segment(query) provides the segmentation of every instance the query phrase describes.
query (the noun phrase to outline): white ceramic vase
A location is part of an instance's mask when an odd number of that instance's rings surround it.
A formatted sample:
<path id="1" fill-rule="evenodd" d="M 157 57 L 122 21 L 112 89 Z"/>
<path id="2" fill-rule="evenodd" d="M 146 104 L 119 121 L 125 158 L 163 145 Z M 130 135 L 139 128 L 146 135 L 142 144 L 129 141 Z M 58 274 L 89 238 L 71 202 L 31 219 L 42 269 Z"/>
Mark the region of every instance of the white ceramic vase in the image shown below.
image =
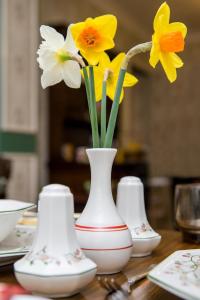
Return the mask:
<path id="1" fill-rule="evenodd" d="M 158 233 L 153 230 L 149 223 L 147 219 L 145 208 L 144 199 L 144 190 L 143 185 L 140 178 L 132 176 L 126 176 L 121 179 L 118 185 L 117 196 L 117 208 L 120 215 L 126 223 L 129 228 L 131 232 L 133 244 L 133 248 L 132 257 L 140 257 L 150 255 L 151 253 L 158 245 L 160 243 L 161 237 Z"/>
<path id="2" fill-rule="evenodd" d="M 80 249 L 76 239 L 73 216 L 74 208 L 73 197 L 68 187 L 61 185 L 54 184 L 44 187 L 40 195 L 39 202 L 39 222 L 34 242 L 31 251 L 24 257 L 15 263 L 14 268 L 16 277 L 19 282 L 24 288 L 33 293 L 50 297 L 55 298 L 59 297 L 70 296 L 78 292 L 90 282 L 94 277 L 96 273 L 96 264 L 86 257 Z"/>
<path id="3" fill-rule="evenodd" d="M 118 213 L 112 196 L 111 181 L 111 174 L 112 166 L 117 150 L 108 148 L 96 148 L 92 149 L 88 149 L 87 154 L 89 159 L 91 171 L 91 184 L 89 198 L 85 208 L 78 220 L 76 224 L 76 230 L 78 241 L 85 254 L 97 264 L 97 274 L 109 274 L 116 273 L 122 270 L 127 263 L 131 255 L 132 249 L 132 241 L 130 232 L 126 224 L 122 220 Z"/>

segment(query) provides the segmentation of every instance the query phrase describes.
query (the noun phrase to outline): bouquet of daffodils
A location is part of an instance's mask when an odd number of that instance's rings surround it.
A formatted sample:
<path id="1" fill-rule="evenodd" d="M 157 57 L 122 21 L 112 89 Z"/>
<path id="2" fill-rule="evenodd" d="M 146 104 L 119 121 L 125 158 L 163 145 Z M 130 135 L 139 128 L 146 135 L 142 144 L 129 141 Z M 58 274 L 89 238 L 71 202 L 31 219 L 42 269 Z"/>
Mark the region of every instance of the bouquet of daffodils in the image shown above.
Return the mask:
<path id="1" fill-rule="evenodd" d="M 187 32 L 187 28 L 183 23 L 177 22 L 170 23 L 170 9 L 165 1 L 159 8 L 155 16 L 153 26 L 154 32 L 152 36 L 152 41 L 143 43 L 135 46 L 126 53 L 120 53 L 111 61 L 108 55 L 105 51 L 114 47 L 114 39 L 117 27 L 117 18 L 113 15 L 105 15 L 94 18 L 88 18 L 83 22 L 72 24 L 68 27 L 66 39 L 54 29 L 48 26 L 41 25 L 40 32 L 43 40 L 38 51 L 38 62 L 40 67 L 43 71 L 41 78 L 41 83 L 43 88 L 56 84 L 63 80 L 68 87 L 75 88 L 80 88 L 82 75 L 85 85 L 88 103 L 89 114 L 91 123 L 93 146 L 95 148 L 108 148 L 112 147 L 113 136 L 115 128 L 119 105 L 122 101 L 124 97 L 124 88 L 133 86 L 138 82 L 137 78 L 127 72 L 127 69 L 130 59 L 137 54 L 144 52 L 150 51 L 150 56 L 149 63 L 154 69 L 160 61 L 170 82 L 174 82 L 177 76 L 176 69 L 183 66 L 183 62 L 176 53 L 184 50 L 184 40 Z M 111 110 L 109 120 L 106 119 L 107 95 L 113 102 Z M 101 101 L 101 124 L 100 129 L 98 126 L 96 102 Z"/>

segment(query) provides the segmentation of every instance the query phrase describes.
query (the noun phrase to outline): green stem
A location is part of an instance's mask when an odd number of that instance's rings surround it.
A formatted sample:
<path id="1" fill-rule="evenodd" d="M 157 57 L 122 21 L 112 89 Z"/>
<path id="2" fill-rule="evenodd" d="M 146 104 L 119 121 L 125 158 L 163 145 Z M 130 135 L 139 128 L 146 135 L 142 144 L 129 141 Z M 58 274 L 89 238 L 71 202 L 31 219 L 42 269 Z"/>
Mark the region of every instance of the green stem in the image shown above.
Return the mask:
<path id="1" fill-rule="evenodd" d="M 114 100 L 113 102 L 109 120 L 108 127 L 105 140 L 104 147 L 106 148 L 110 148 L 112 145 L 113 137 L 116 124 L 116 121 L 119 107 L 120 97 L 123 86 L 124 78 L 125 78 L 126 70 L 122 69 L 120 69 L 119 77 L 118 78 L 117 87 L 115 93 Z"/>
<path id="2" fill-rule="evenodd" d="M 85 66 L 82 70 L 83 70 L 83 72 L 85 83 L 86 91 L 88 105 L 89 111 L 90 120 L 91 118 L 91 109 L 90 105 L 91 107 L 90 102 L 90 91 L 89 80 L 86 68 Z"/>
<path id="3" fill-rule="evenodd" d="M 89 112 L 90 122 L 91 124 L 93 145 L 93 147 L 95 143 L 94 139 L 94 136 L 93 131 L 94 133 L 94 128 L 92 120 L 91 109 L 90 91 L 90 84 L 88 75 L 86 67 L 84 67 L 83 70 L 83 72 L 85 83 L 86 92 L 88 105 Z"/>
<path id="4" fill-rule="evenodd" d="M 103 147 L 105 142 L 106 130 L 106 81 L 103 81 L 102 88 L 102 93 L 101 110 L 101 146 Z"/>
<path id="5" fill-rule="evenodd" d="M 91 117 L 92 129 L 93 142 L 93 146 L 94 148 L 98 148 L 99 146 L 99 140 L 98 123 L 97 117 L 96 102 L 95 92 L 94 77 L 94 71 L 92 66 L 89 66 L 89 70 L 90 92 L 90 101 Z"/>

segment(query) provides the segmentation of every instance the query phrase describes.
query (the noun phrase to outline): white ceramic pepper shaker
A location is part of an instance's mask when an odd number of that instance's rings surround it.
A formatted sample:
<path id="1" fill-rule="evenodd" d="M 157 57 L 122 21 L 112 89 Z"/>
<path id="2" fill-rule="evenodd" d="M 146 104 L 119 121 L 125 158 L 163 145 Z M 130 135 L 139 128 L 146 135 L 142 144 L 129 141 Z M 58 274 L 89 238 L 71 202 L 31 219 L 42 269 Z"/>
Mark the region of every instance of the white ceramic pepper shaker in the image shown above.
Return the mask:
<path id="1" fill-rule="evenodd" d="M 117 196 L 117 208 L 120 215 L 129 228 L 131 232 L 133 243 L 133 248 L 132 257 L 137 257 L 146 256 L 150 254 L 156 248 L 160 242 L 161 236 L 152 229 L 147 219 L 146 214 L 144 202 L 144 190 L 143 185 L 140 178 L 132 176 L 122 177 L 118 185 Z"/>
<path id="2" fill-rule="evenodd" d="M 80 248 L 76 239 L 73 214 L 74 210 L 73 196 L 68 187 L 57 184 L 53 184 L 44 187 L 39 197 L 39 211 L 38 216 L 39 220 L 35 239 L 31 251 L 24 257 L 14 264 L 15 275 L 20 284 L 26 289 L 32 293 L 54 298 L 69 296 L 77 293 L 93 279 L 96 273 L 96 264 L 91 260 L 85 257 Z"/>

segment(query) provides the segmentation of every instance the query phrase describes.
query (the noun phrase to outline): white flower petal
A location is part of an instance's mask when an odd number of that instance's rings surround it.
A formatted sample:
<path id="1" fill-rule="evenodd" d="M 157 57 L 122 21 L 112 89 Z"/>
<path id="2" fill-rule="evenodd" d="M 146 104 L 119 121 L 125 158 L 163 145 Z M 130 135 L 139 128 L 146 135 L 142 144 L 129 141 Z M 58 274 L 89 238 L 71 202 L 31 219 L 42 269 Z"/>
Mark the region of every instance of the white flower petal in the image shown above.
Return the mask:
<path id="1" fill-rule="evenodd" d="M 72 24 L 68 26 L 67 34 L 65 42 L 65 49 L 70 52 L 73 53 L 77 54 L 76 53 L 78 52 L 78 48 L 75 45 L 75 43 L 71 33 L 71 29 L 70 29 L 72 25 Z"/>
<path id="2" fill-rule="evenodd" d="M 81 75 L 80 68 L 79 64 L 75 61 L 70 60 L 66 62 L 62 65 L 62 72 L 63 80 L 65 81 L 66 85 L 72 88 L 80 88 L 81 82 Z"/>
<path id="3" fill-rule="evenodd" d="M 45 50 L 49 50 L 49 47 L 47 43 L 45 42 L 47 41 L 42 41 L 42 43 L 41 43 L 37 52 L 38 55 L 42 55 L 47 51 Z"/>
<path id="4" fill-rule="evenodd" d="M 41 77 L 41 84 L 43 88 L 44 89 L 49 86 L 55 85 L 61 81 L 62 81 L 62 75 L 60 66 L 55 66 L 51 69 L 49 70 L 44 70 L 43 73 Z"/>
<path id="5" fill-rule="evenodd" d="M 64 45 L 64 39 L 63 35 L 59 33 L 53 28 L 49 26 L 42 25 L 40 28 L 40 33 L 42 37 L 53 50 L 56 50 L 63 47 Z"/>
<path id="6" fill-rule="evenodd" d="M 55 56 L 55 52 L 52 51 L 48 49 L 44 48 L 40 48 L 37 53 L 38 53 L 38 57 L 37 60 L 41 69 L 46 70 L 53 68 L 57 63 Z"/>

